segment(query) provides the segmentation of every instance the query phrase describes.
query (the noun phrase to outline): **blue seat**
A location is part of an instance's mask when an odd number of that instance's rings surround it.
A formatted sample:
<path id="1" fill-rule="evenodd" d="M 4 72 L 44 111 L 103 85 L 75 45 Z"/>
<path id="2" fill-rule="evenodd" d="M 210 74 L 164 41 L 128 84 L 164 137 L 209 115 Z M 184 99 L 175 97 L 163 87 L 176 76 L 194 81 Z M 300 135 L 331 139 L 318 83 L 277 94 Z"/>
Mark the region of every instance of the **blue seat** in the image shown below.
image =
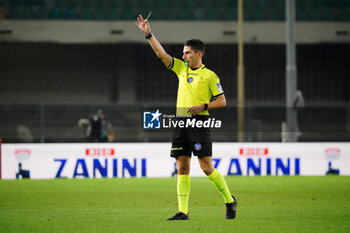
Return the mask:
<path id="1" fill-rule="evenodd" d="M 97 20 L 103 20 L 107 18 L 107 12 L 105 8 L 100 6 L 101 7 L 96 7 L 95 9 L 94 16 L 93 18 Z"/>
<path id="2" fill-rule="evenodd" d="M 72 7 L 68 8 L 67 8 L 65 12 L 65 18 L 68 19 L 78 19 L 79 17 L 78 12 L 77 14 L 76 8 Z"/>
<path id="3" fill-rule="evenodd" d="M 65 7 L 65 3 L 69 1 L 67 0 L 53 0 L 50 2 L 48 3 L 51 4 L 55 6 L 56 7 Z"/>
<path id="4" fill-rule="evenodd" d="M 314 0 L 313 3 L 315 7 L 329 7 L 330 1 L 328 0 Z"/>
<path id="5" fill-rule="evenodd" d="M 194 17 L 192 12 L 191 9 L 187 8 L 180 8 L 180 10 L 178 18 L 180 20 L 194 20 Z"/>
<path id="6" fill-rule="evenodd" d="M 150 17 L 151 20 L 160 20 L 164 19 L 163 15 L 160 9 L 161 8 L 154 8 L 156 9 L 151 9 L 152 11 L 152 15 Z M 147 15 L 144 16 L 147 17 Z"/>
<path id="7" fill-rule="evenodd" d="M 123 0 L 112 0 L 108 1 L 104 1 L 108 4 L 105 5 L 109 6 L 114 7 L 119 7 L 123 6 L 124 2 Z"/>
<path id="8" fill-rule="evenodd" d="M 0 5 L 8 7 L 11 5 L 11 0 L 0 0 Z"/>
<path id="9" fill-rule="evenodd" d="M 124 20 L 134 20 L 136 15 L 132 10 L 132 9 L 129 8 L 131 7 L 126 7 L 122 9 L 121 16 L 122 16 L 121 19 Z"/>
<path id="10" fill-rule="evenodd" d="M 196 7 L 198 8 L 194 8 L 194 19 L 197 20 L 206 20 L 207 18 L 205 9 L 201 7 Z"/>
<path id="11" fill-rule="evenodd" d="M 237 7 L 238 3 L 238 0 L 222 0 L 218 2 L 222 2 L 224 5 L 224 7 Z M 246 0 L 243 2 L 248 1 Z"/>
<path id="12" fill-rule="evenodd" d="M 165 19 L 170 20 L 177 20 L 178 18 L 179 12 L 179 8 L 174 8 L 170 11 L 166 9 L 165 10 L 165 16 L 164 14 Z"/>
<path id="13" fill-rule="evenodd" d="M 160 8 L 165 8 L 163 7 L 169 8 L 171 4 L 172 1 L 170 0 L 159 0 L 157 3 L 158 6 L 160 6 Z"/>
<path id="14" fill-rule="evenodd" d="M 154 10 L 156 9 L 159 8 L 154 6 L 159 6 L 154 2 L 156 1 L 148 0 L 140 0 L 139 5 L 141 5 L 147 8 L 155 8 L 151 10 Z"/>
<path id="15" fill-rule="evenodd" d="M 226 20 L 236 20 L 237 18 L 237 8 L 231 7 L 226 7 L 225 9 L 224 7 L 223 14 L 223 18 Z"/>
<path id="16" fill-rule="evenodd" d="M 15 6 L 20 6 L 29 5 L 29 1 L 23 0 L 14 0 L 12 1 Z"/>
<path id="17" fill-rule="evenodd" d="M 186 1 L 185 1 L 181 4 L 185 7 L 189 7 L 192 8 L 196 7 L 200 7 L 202 1 L 197 2 L 196 0 L 188 0 Z"/>
<path id="18" fill-rule="evenodd" d="M 48 17 L 46 8 L 43 6 L 36 6 L 38 7 L 34 7 L 33 10 L 34 15 L 34 19 L 46 19 Z"/>
<path id="19" fill-rule="evenodd" d="M 80 11 L 79 18 L 82 19 L 86 20 L 90 20 L 94 17 L 93 16 L 92 8 L 88 7 L 82 7 Z"/>
<path id="20" fill-rule="evenodd" d="M 108 8 L 107 13 L 107 17 L 105 18 L 112 20 L 117 20 L 121 18 L 120 14 L 119 13 L 118 8 L 117 8 L 111 7 L 113 8 Z"/>
<path id="21" fill-rule="evenodd" d="M 49 13 L 49 18 L 52 19 L 64 19 L 64 14 L 62 8 L 58 7 L 54 7 L 54 9 L 53 7 Z"/>
<path id="22" fill-rule="evenodd" d="M 95 7 L 100 4 L 99 0 L 85 0 L 85 2 L 86 6 L 91 7 Z"/>
<path id="23" fill-rule="evenodd" d="M 208 14 L 208 19 L 211 20 L 219 20 L 225 17 L 222 16 L 222 10 L 223 12 L 222 8 L 211 8 L 213 9 L 209 9 Z"/>

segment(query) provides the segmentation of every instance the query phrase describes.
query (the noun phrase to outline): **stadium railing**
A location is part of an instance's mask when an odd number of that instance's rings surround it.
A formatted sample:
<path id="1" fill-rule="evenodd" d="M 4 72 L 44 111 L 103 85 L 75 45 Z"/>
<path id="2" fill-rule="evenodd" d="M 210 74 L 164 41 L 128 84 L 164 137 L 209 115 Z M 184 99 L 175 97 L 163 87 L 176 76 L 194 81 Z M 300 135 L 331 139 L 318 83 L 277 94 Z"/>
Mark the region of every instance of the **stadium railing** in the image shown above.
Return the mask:
<path id="1" fill-rule="evenodd" d="M 99 109 L 103 110 L 106 120 L 112 124 L 116 142 L 171 142 L 172 129 L 143 129 L 143 112 L 148 111 L 155 111 L 159 109 L 162 114 L 170 115 L 175 114 L 175 103 L 152 103 L 117 104 L 54 104 L 50 103 L 34 104 L 0 104 L 0 128 L 1 136 L 6 143 L 29 142 L 82 142 L 87 141 L 86 136 L 78 125 L 79 120 L 83 118 L 87 119 Z M 350 141 L 350 106 L 346 103 L 310 104 L 299 112 L 299 128 L 301 133 L 300 141 Z M 245 109 L 246 117 L 246 142 L 281 142 L 281 125 L 285 118 L 286 110 L 283 104 L 263 104 L 248 104 Z M 214 142 L 237 142 L 237 109 L 234 103 L 229 103 L 227 108 L 211 112 L 211 117 L 222 121 L 222 127 L 211 129 Z"/>

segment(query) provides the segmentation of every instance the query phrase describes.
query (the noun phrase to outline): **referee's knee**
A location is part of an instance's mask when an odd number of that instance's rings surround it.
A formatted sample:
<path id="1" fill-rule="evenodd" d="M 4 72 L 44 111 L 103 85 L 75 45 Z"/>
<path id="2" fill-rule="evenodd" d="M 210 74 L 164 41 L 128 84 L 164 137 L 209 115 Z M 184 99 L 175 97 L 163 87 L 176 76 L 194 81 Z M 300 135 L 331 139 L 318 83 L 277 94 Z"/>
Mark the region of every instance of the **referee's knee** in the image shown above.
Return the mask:
<path id="1" fill-rule="evenodd" d="M 202 165 L 201 166 L 202 171 L 207 175 L 207 176 L 211 174 L 214 170 L 215 169 L 210 166 Z"/>
<path id="2" fill-rule="evenodd" d="M 178 167 L 178 174 L 180 174 L 184 175 L 189 174 L 189 168 L 182 167 Z"/>

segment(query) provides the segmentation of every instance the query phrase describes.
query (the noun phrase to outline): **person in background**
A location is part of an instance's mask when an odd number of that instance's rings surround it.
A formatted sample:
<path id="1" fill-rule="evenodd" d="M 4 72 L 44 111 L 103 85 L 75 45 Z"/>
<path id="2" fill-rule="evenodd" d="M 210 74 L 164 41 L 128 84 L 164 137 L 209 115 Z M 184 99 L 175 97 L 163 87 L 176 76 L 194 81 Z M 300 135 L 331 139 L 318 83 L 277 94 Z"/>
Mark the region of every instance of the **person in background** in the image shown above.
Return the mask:
<path id="1" fill-rule="evenodd" d="M 0 21 L 2 19 L 6 19 L 7 17 L 7 12 L 6 8 L 2 5 L 0 3 Z"/>
<path id="2" fill-rule="evenodd" d="M 79 126 L 82 130 L 85 137 L 89 142 L 113 142 L 115 138 L 115 136 L 111 123 L 105 120 L 104 112 L 100 109 L 88 119 L 83 118 L 78 121 Z"/>

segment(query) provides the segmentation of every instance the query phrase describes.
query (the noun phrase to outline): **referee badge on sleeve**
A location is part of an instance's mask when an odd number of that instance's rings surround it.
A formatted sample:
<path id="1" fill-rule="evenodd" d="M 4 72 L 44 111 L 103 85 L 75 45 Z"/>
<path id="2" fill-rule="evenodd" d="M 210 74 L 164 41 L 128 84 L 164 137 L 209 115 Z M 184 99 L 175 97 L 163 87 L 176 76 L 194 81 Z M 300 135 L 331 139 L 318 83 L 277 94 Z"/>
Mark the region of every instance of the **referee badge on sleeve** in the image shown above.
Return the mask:
<path id="1" fill-rule="evenodd" d="M 220 83 L 217 83 L 217 85 L 219 92 L 223 92 L 223 89 Z"/>

